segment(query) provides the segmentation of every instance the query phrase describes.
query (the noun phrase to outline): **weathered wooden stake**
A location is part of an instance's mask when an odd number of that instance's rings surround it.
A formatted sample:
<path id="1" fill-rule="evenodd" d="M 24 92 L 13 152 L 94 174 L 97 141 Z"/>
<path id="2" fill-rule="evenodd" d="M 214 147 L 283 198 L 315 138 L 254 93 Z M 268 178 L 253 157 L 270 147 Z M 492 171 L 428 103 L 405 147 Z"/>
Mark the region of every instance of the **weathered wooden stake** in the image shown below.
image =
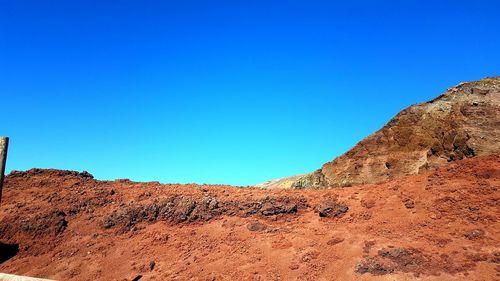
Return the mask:
<path id="1" fill-rule="evenodd" d="M 0 203 L 1 201 L 3 184 L 5 168 L 6 164 L 7 155 L 9 139 L 8 137 L 0 137 Z"/>

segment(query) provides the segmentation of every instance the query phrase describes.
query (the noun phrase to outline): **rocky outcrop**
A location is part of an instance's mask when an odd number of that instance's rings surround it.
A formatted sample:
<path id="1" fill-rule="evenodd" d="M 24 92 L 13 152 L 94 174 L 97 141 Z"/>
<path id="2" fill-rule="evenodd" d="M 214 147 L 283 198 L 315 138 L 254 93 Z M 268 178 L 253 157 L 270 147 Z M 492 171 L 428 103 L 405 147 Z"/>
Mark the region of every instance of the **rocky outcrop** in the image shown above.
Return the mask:
<path id="1" fill-rule="evenodd" d="M 257 200 L 243 202 L 239 201 L 220 201 L 214 197 L 197 198 L 188 196 L 172 196 L 162 201 L 145 204 L 137 204 L 128 206 L 124 206 L 114 211 L 104 219 L 103 226 L 105 229 L 121 225 L 121 229 L 127 231 L 133 229 L 138 223 L 164 221 L 176 224 L 187 222 L 208 221 L 213 218 L 225 215 L 230 216 L 248 217 L 253 216 L 268 217 L 291 214 L 297 213 L 299 209 L 304 209 L 308 207 L 307 202 L 304 197 L 291 197 L 287 196 L 277 197 L 267 197 Z M 347 211 L 347 207 L 343 205 L 334 205 L 332 211 L 343 214 Z"/>
<path id="2" fill-rule="evenodd" d="M 410 106 L 399 113 L 381 129 L 363 140 L 350 150 L 334 160 L 323 165 L 321 169 L 309 174 L 273 181 L 260 186 L 271 188 L 312 188 L 345 187 L 358 184 L 376 183 L 407 175 L 416 174 L 421 171 L 435 168 L 452 161 L 476 156 L 500 154 L 500 87 L 500 77 L 495 77 L 473 82 L 463 83 L 449 89 L 444 93 L 436 98 L 427 102 Z"/>

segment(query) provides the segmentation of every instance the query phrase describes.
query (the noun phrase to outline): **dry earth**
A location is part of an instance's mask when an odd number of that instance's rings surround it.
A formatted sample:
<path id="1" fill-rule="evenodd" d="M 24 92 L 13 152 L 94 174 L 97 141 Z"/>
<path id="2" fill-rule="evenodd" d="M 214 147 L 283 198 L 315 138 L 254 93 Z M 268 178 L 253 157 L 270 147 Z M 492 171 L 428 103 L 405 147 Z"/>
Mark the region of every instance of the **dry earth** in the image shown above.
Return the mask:
<path id="1" fill-rule="evenodd" d="M 164 185 L 157 183 L 141 183 L 124 180 L 112 181 L 95 181 L 90 174 L 66 171 L 34 169 L 26 172 L 14 172 L 7 177 L 0 214 L 0 272 L 63 280 L 500 280 L 500 231 L 499 218 L 500 156 L 487 156 L 454 161 L 434 170 L 381 183 L 326 190 L 267 190 L 245 187 L 194 185 Z"/>

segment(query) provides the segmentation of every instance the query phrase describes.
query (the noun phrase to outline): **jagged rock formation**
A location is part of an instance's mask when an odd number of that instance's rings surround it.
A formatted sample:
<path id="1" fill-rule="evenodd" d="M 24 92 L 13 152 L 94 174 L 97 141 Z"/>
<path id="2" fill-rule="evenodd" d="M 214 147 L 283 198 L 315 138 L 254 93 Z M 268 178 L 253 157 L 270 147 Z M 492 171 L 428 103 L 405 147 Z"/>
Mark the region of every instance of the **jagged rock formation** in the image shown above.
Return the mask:
<path id="1" fill-rule="evenodd" d="M 488 155 L 500 155 L 500 149 L 500 77 L 492 77 L 473 82 L 463 83 L 449 89 L 445 93 L 430 101 L 408 107 L 399 113 L 381 129 L 363 140 L 350 150 L 334 160 L 323 165 L 321 169 L 309 174 L 282 179 L 265 183 L 258 186 L 270 188 L 313 188 L 344 187 L 358 184 L 375 183 L 406 175 L 416 174 L 423 170 L 433 169 L 451 161 L 477 156 Z"/>

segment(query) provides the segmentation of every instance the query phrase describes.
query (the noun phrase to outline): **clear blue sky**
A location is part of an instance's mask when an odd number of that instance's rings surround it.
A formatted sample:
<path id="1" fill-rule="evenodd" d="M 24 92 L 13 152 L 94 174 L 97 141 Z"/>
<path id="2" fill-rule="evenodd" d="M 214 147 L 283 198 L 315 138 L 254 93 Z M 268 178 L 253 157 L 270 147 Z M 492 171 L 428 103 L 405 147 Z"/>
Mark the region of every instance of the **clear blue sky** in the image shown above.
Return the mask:
<path id="1" fill-rule="evenodd" d="M 46 1 L 0 0 L 0 135 L 9 135 L 11 140 L 7 170 L 25 170 L 33 167 L 87 170 L 100 179 L 128 178 L 140 181 L 223 183 L 239 185 L 255 184 L 265 180 L 314 170 L 344 152 L 381 126 L 404 107 L 430 99 L 456 83 L 500 74 L 500 1 L 188 1 Z"/>

